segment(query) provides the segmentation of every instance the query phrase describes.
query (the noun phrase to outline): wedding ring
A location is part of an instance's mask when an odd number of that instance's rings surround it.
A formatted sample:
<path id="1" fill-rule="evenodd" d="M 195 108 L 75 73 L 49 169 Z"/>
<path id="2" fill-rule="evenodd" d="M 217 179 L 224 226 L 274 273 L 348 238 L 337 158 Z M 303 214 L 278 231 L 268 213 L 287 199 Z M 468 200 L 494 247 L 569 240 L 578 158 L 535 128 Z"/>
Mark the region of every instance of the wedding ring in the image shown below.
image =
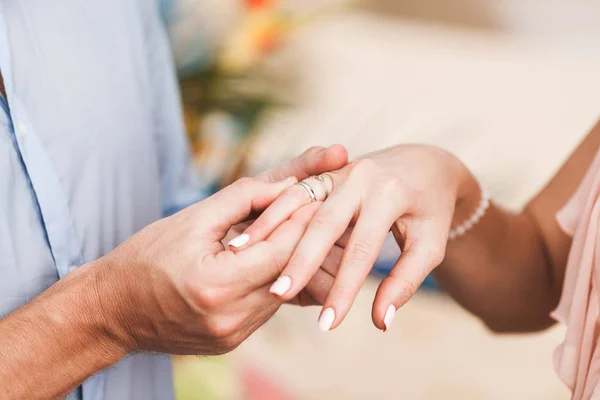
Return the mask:
<path id="1" fill-rule="evenodd" d="M 312 176 L 312 178 L 316 179 L 321 185 L 324 189 L 326 199 L 331 194 L 330 190 L 327 184 L 323 175 L 318 175 L 316 176 Z"/>
<path id="2" fill-rule="evenodd" d="M 305 188 L 308 193 L 310 197 L 310 201 L 311 203 L 316 201 L 317 199 L 315 192 L 311 186 L 307 183 L 305 181 L 301 181 L 296 184 Z"/>

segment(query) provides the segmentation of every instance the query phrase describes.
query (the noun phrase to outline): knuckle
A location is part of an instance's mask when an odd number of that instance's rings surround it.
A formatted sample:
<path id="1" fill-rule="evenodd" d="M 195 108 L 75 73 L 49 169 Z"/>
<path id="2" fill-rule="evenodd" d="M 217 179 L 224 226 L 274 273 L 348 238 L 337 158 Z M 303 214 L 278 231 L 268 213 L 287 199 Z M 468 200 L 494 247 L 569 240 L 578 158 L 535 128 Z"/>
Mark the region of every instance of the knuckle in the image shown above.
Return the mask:
<path id="1" fill-rule="evenodd" d="M 354 161 L 349 166 L 350 170 L 350 174 L 356 176 L 369 176 L 373 174 L 378 168 L 376 162 L 371 159 L 362 159 Z"/>
<path id="2" fill-rule="evenodd" d="M 212 310 L 217 309 L 221 307 L 227 303 L 229 297 L 226 289 L 220 286 L 206 286 L 204 285 L 200 288 L 196 289 L 193 293 L 193 297 L 195 305 L 199 308 L 205 310 Z"/>
<path id="3" fill-rule="evenodd" d="M 237 346 L 235 339 L 241 327 L 240 323 L 234 318 L 214 317 L 207 325 L 206 330 L 206 334 L 214 340 L 223 348 L 229 349 Z"/>
<path id="4" fill-rule="evenodd" d="M 401 188 L 401 184 L 399 180 L 395 177 L 387 176 L 383 176 L 380 180 L 378 184 L 378 194 L 383 197 L 388 198 L 392 195 L 395 195 Z"/>
<path id="5" fill-rule="evenodd" d="M 312 146 L 299 156 L 297 159 L 300 164 L 305 170 L 309 168 L 312 164 L 316 158 L 322 157 L 325 152 L 326 148 L 319 146 Z"/>
<path id="6" fill-rule="evenodd" d="M 318 212 L 313 218 L 311 224 L 315 229 L 320 230 L 329 229 L 333 228 L 337 229 L 338 225 L 339 225 L 331 215 L 323 212 Z"/>
<path id="7" fill-rule="evenodd" d="M 321 154 L 327 148 L 320 146 L 312 146 L 306 150 L 303 154 L 302 156 L 309 157 L 309 158 L 317 156 Z"/>
<path id="8" fill-rule="evenodd" d="M 255 178 L 247 177 L 242 177 L 235 182 L 235 188 L 240 192 L 244 192 L 248 190 L 255 185 L 257 181 Z"/>
<path id="9" fill-rule="evenodd" d="M 373 246 L 368 242 L 364 240 L 355 240 L 349 247 L 348 254 L 350 258 L 353 262 L 363 262 L 368 261 L 372 257 L 373 251 Z"/>
<path id="10" fill-rule="evenodd" d="M 433 244 L 422 249 L 424 259 L 428 267 L 432 269 L 440 265 L 443 261 L 445 257 L 445 246 L 440 244 Z"/>
<path id="11" fill-rule="evenodd" d="M 237 338 L 237 334 L 229 337 L 220 340 L 220 347 L 223 349 L 222 354 L 230 353 L 236 349 L 241 345 L 242 341 L 242 340 Z"/>

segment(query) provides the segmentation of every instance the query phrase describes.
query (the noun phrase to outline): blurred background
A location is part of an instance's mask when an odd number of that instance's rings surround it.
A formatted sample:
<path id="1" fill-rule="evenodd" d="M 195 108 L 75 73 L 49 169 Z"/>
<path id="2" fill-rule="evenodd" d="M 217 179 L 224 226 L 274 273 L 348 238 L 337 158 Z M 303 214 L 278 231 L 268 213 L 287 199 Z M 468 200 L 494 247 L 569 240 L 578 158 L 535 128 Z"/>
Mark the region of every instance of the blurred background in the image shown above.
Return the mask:
<path id="1" fill-rule="evenodd" d="M 597 1 L 507 0 L 160 0 L 179 72 L 187 126 L 199 179 L 208 193 L 243 175 L 252 175 L 292 157 L 312 145 L 344 144 L 353 156 L 394 144 L 408 142 L 433 143 L 456 153 L 486 182 L 498 203 L 517 210 L 545 184 L 600 115 L 600 5 Z M 370 306 L 379 280 L 399 254 L 390 241 L 347 320 L 335 331 L 323 335 L 316 326 L 319 309 L 286 307 L 235 352 L 223 357 L 174 359 L 177 400 L 464 399 L 569 399 L 569 394 L 553 372 L 552 353 L 564 334 L 561 326 L 537 335 L 494 336 L 430 283 L 398 314 L 392 330 L 382 334 L 370 321 Z"/>

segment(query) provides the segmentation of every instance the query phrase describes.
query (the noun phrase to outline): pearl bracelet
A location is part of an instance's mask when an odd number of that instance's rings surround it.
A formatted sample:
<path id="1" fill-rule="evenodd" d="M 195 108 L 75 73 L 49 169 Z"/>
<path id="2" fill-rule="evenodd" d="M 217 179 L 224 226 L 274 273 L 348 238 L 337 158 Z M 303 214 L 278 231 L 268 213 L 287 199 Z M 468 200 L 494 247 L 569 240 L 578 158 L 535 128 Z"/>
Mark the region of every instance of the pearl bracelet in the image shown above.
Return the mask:
<path id="1" fill-rule="evenodd" d="M 471 216 L 458 226 L 450 230 L 448 236 L 448 240 L 453 240 L 462 236 L 473 228 L 477 224 L 478 224 L 490 206 L 490 196 L 488 190 L 482 185 L 480 180 L 477 180 L 481 195 L 481 199 L 477 208 Z"/>

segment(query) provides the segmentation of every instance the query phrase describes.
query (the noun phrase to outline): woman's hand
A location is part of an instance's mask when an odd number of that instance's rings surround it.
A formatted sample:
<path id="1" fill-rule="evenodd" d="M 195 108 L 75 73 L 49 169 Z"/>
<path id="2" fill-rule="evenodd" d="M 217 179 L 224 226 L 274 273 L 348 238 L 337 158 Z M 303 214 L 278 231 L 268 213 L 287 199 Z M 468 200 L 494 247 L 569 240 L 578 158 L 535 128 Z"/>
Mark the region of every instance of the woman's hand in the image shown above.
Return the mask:
<path id="1" fill-rule="evenodd" d="M 272 286 L 271 291 L 286 301 L 295 297 L 307 284 L 322 264 L 336 243 L 342 241 L 345 247 L 333 286 L 324 304 L 318 324 L 323 331 L 337 327 L 346 315 L 372 267 L 391 228 L 403 253 L 390 273 L 380 285 L 373 306 L 373 322 L 379 329 L 386 330 L 390 325 L 396 310 L 408 301 L 427 275 L 443 261 L 449 232 L 462 186 L 476 183 L 461 162 L 449 153 L 435 147 L 410 145 L 396 147 L 371 154 L 351 163 L 337 171 L 324 174 L 321 182 L 313 178 L 307 181 L 318 199 L 324 199 L 327 191 L 331 193 L 314 216 L 280 277 Z M 295 185 L 288 189 L 245 231 L 241 241 L 236 238 L 233 242 L 240 250 L 263 240 L 296 210 L 309 202 L 309 193 L 303 186 Z M 466 213 L 460 211 L 457 218 L 466 218 L 477 206 L 469 203 Z"/>

